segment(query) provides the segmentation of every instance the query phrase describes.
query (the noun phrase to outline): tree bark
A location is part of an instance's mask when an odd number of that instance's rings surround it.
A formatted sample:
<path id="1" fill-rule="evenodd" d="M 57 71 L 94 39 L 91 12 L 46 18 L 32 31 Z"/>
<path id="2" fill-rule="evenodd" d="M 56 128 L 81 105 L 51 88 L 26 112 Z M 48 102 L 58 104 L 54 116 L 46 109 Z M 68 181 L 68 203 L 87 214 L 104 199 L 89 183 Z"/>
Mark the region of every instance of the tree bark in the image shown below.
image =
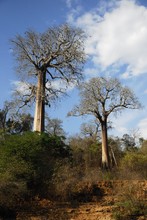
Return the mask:
<path id="1" fill-rule="evenodd" d="M 105 169 L 109 169 L 110 167 L 109 151 L 108 147 L 108 143 L 107 130 L 107 120 L 105 120 L 101 122 L 101 126 L 102 138 L 102 168 Z"/>
<path id="2" fill-rule="evenodd" d="M 44 132 L 45 128 L 45 84 L 46 76 L 45 72 L 40 72 L 42 71 L 38 72 L 38 82 L 36 92 L 36 104 L 35 108 L 34 125 L 34 129 L 32 130 L 39 132 Z"/>

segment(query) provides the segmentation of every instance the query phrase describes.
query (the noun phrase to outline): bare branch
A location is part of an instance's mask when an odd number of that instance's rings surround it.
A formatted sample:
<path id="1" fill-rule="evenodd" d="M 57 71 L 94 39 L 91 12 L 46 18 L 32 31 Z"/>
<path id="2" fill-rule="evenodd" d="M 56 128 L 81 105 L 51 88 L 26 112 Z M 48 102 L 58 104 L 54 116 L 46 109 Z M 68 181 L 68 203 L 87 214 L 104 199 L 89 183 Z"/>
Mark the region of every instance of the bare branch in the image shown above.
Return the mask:
<path id="1" fill-rule="evenodd" d="M 106 120 L 108 116 L 113 112 L 118 112 L 126 108 L 129 109 L 137 109 L 141 108 L 141 105 L 137 98 L 134 94 L 129 88 L 125 87 L 123 87 L 117 79 L 113 79 L 111 78 L 107 79 L 103 77 L 97 77 L 99 78 L 94 78 L 92 79 L 88 82 L 86 82 L 79 87 L 81 100 L 79 105 L 74 107 L 72 111 L 67 115 L 74 115 L 72 116 L 78 115 L 91 114 L 95 116 L 100 121 Z"/>

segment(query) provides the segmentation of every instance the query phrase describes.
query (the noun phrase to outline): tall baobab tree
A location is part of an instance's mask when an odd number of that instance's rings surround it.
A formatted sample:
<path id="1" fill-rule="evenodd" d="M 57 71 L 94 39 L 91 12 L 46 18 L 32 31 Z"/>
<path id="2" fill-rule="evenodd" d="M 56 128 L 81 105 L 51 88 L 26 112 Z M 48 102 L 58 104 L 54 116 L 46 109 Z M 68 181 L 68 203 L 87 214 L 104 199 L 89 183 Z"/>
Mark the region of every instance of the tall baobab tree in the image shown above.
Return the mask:
<path id="1" fill-rule="evenodd" d="M 45 105 L 50 105 L 52 98 L 58 97 L 59 93 L 63 92 L 60 88 L 56 88 L 52 86 L 52 81 L 56 82 L 61 81 L 67 85 L 70 83 L 77 83 L 81 79 L 83 66 L 85 60 L 84 45 L 83 47 L 84 34 L 81 29 L 72 27 L 66 24 L 60 26 L 54 27 L 49 29 L 43 33 L 38 33 L 34 31 L 30 30 L 25 32 L 24 36 L 18 35 L 11 41 L 13 46 L 13 53 L 16 59 L 17 63 L 17 71 L 21 77 L 21 82 L 24 87 L 24 92 L 17 90 L 17 94 L 22 97 L 23 105 L 21 106 L 27 105 L 30 101 L 35 100 L 36 103 L 34 121 L 34 131 L 44 132 L 45 110 Z"/>
<path id="2" fill-rule="evenodd" d="M 80 104 L 74 107 L 72 111 L 68 113 L 69 116 L 92 115 L 99 121 L 101 126 L 102 144 L 102 165 L 104 169 L 106 169 L 110 168 L 109 152 L 108 145 L 107 128 L 107 124 L 108 118 L 111 113 L 116 113 L 121 111 L 126 108 L 131 109 L 137 109 L 141 107 L 141 105 L 138 100 L 134 93 L 127 87 L 122 86 L 118 79 L 112 78 L 96 77 L 98 78 L 93 78 L 88 82 L 86 82 L 79 87 L 80 93 Z"/>

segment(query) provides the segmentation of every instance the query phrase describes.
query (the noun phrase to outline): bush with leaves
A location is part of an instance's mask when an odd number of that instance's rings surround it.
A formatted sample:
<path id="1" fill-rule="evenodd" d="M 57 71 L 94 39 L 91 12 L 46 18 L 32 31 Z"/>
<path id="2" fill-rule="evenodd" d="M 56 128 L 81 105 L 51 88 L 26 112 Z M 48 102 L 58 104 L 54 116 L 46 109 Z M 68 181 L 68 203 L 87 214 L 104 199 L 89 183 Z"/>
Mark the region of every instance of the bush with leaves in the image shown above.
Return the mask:
<path id="1" fill-rule="evenodd" d="M 1 141 L 0 146 L 0 177 L 1 181 L 0 186 L 0 194 L 1 198 L 0 205 L 10 205 L 17 204 L 17 201 L 21 198 L 25 199 L 26 196 L 30 198 L 36 196 L 34 195 L 44 196 L 48 194 L 48 188 L 52 178 L 53 173 L 57 167 L 58 162 L 63 160 L 68 157 L 70 158 L 71 154 L 70 148 L 66 145 L 60 137 L 54 136 L 50 136 L 44 133 L 40 135 L 36 133 L 29 132 L 22 135 L 13 135 L 7 136 L 5 140 Z"/>
<path id="2" fill-rule="evenodd" d="M 120 172 L 125 174 L 125 178 L 129 178 L 134 179 L 137 177 L 137 178 L 146 179 L 147 177 L 147 155 L 140 151 L 136 151 L 138 152 L 128 152 L 121 161 L 121 168 L 122 172 Z"/>
<path id="3" fill-rule="evenodd" d="M 74 167 L 75 166 L 81 166 L 83 174 L 87 171 L 86 170 L 97 168 L 97 170 L 100 166 L 101 162 L 101 143 L 94 138 L 92 137 L 87 137 L 83 138 L 79 137 L 72 137 L 70 140 L 69 144 L 72 150 L 73 154 Z"/>

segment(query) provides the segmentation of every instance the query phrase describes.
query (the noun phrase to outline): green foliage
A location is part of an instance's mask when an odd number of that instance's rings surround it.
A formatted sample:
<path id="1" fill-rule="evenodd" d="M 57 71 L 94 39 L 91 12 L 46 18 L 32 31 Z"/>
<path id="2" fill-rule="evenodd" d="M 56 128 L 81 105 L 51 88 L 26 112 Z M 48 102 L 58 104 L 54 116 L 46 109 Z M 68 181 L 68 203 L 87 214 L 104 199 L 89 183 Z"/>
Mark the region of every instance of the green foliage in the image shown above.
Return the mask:
<path id="1" fill-rule="evenodd" d="M 44 196 L 42 195 L 47 195 L 47 190 L 51 181 L 57 163 L 67 157 L 71 157 L 71 152 L 69 147 L 65 145 L 65 144 L 61 138 L 54 136 L 50 136 L 44 133 L 40 135 L 36 133 L 29 132 L 22 135 L 11 135 L 6 137 L 0 144 L 0 177 L 1 181 L 0 186 L 0 195 L 1 197 L 0 206 L 2 203 L 7 204 L 7 200 L 11 201 L 11 202 L 25 196 L 30 197 L 37 195 Z M 11 200 L 9 196 L 12 198 Z"/>
<path id="2" fill-rule="evenodd" d="M 121 166 L 122 170 L 128 171 L 125 173 L 136 173 L 141 177 L 146 179 L 147 177 L 147 154 L 145 154 L 140 151 L 136 152 L 128 152 L 124 157 L 121 162 Z"/>
<path id="3" fill-rule="evenodd" d="M 94 167 L 98 168 L 100 166 L 101 160 L 101 145 L 95 138 L 91 137 L 79 138 L 81 137 L 73 137 L 70 141 L 70 146 L 73 152 L 73 160 L 75 165 L 82 166 L 83 171 L 84 173 L 85 169 Z"/>

